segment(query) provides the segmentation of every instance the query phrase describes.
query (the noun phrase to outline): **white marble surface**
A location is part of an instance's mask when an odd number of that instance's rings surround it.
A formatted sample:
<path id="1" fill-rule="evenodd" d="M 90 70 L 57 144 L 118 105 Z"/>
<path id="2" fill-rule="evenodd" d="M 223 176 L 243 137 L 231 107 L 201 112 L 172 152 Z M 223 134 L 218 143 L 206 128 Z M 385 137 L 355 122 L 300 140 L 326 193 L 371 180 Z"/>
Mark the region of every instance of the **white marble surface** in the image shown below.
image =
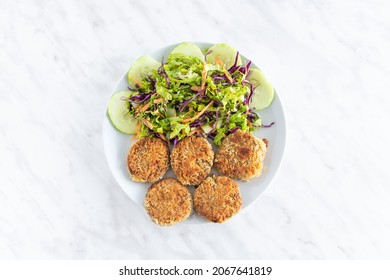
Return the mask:
<path id="1" fill-rule="evenodd" d="M 390 259 L 390 174 L 389 170 L 390 142 L 389 132 L 390 108 L 390 19 L 386 1 L 154 1 L 12 1 L 0 0 L 0 258 L 11 259 L 166 259 Z M 108 169 L 102 148 L 101 125 L 107 99 L 116 82 L 136 57 L 163 46 L 182 41 L 228 42 L 261 66 L 273 82 L 284 104 L 288 128 L 288 139 L 285 157 L 279 173 L 272 185 L 256 203 L 225 224 L 180 225 L 163 229 L 150 223 L 143 210 L 134 204 L 118 187 Z"/>

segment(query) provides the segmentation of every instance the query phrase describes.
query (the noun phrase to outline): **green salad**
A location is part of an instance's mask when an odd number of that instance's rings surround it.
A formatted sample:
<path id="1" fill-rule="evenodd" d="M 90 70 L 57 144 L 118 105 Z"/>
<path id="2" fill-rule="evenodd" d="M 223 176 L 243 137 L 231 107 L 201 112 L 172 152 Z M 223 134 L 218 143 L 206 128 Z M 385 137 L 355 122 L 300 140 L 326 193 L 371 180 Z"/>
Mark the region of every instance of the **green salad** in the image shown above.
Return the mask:
<path id="1" fill-rule="evenodd" d="M 212 139 L 215 145 L 220 145 L 223 138 L 238 129 L 246 131 L 253 131 L 263 125 L 257 111 L 267 107 L 271 104 L 275 91 L 260 69 L 251 68 L 251 60 L 243 64 L 239 53 L 233 48 L 226 44 L 217 44 L 202 52 L 199 47 L 191 43 L 181 43 L 169 55 L 165 61 L 159 62 L 148 56 L 142 56 L 132 65 L 128 73 L 128 90 L 116 93 L 112 96 L 108 105 L 108 114 L 113 124 L 119 131 L 129 134 L 135 134 L 139 137 L 159 137 L 174 144 L 185 137 L 191 135 L 197 135 Z"/>

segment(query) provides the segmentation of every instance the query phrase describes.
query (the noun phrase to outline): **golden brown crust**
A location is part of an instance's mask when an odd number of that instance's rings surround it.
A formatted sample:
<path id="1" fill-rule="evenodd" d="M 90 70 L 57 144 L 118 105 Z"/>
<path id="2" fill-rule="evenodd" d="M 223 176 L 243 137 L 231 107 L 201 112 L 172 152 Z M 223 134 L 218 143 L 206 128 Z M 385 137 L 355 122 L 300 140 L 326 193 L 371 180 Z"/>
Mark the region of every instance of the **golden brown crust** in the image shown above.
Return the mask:
<path id="1" fill-rule="evenodd" d="M 165 178 L 154 183 L 150 186 L 146 195 L 144 204 L 147 212 L 153 222 L 160 225 L 167 226 L 175 224 L 189 217 L 192 213 L 193 205 L 191 194 L 186 187 L 181 184 L 180 182 L 173 178 Z"/>
<path id="2" fill-rule="evenodd" d="M 173 149 L 171 155 L 171 166 L 177 177 L 180 182 L 185 185 L 198 185 L 205 179 L 210 172 L 213 164 L 214 153 L 210 144 L 207 140 L 201 137 L 193 136 L 189 136 L 180 141 Z"/>
<path id="3" fill-rule="evenodd" d="M 250 179 L 261 175 L 263 167 L 263 162 L 267 148 L 263 140 L 257 138 L 250 133 L 238 130 L 225 138 L 222 143 L 216 154 L 214 162 L 215 167 L 222 173 L 228 177 L 246 181 Z"/>
<path id="4" fill-rule="evenodd" d="M 161 139 L 157 138 L 142 138 L 133 144 L 130 149 L 127 158 L 127 164 L 129 173 L 133 181 L 140 182 L 154 182 L 163 177 L 168 169 L 169 165 L 169 147 L 167 143 Z"/>
<path id="5" fill-rule="evenodd" d="M 194 207 L 197 212 L 211 222 L 222 223 L 237 213 L 241 209 L 242 203 L 242 197 L 238 185 L 230 178 L 223 176 L 212 176 L 214 177 L 209 177 L 204 180 L 195 191 L 194 198 Z"/>

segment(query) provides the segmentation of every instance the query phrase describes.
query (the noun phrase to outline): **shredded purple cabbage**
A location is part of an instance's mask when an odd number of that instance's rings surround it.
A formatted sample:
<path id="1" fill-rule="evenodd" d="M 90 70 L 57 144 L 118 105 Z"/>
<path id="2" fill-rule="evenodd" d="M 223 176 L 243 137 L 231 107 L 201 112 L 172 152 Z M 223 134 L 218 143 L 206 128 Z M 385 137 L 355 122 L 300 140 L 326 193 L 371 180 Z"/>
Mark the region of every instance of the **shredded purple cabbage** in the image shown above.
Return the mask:
<path id="1" fill-rule="evenodd" d="M 158 74 L 161 74 L 165 72 L 165 70 L 163 66 L 164 66 L 164 57 L 162 57 L 161 64 L 159 68 L 157 70 Z"/>
<path id="2" fill-rule="evenodd" d="M 217 134 L 217 132 L 213 130 L 209 132 L 206 134 L 207 137 L 213 140 L 214 140 L 214 139 Z"/>
<path id="3" fill-rule="evenodd" d="M 247 119 L 251 122 L 253 122 L 251 123 L 255 122 L 256 115 L 251 109 L 247 111 Z"/>
<path id="4" fill-rule="evenodd" d="M 233 75 L 232 74 L 234 73 L 241 68 L 239 67 L 241 66 L 234 66 L 233 68 L 233 66 L 228 70 L 229 74 Z"/>
<path id="5" fill-rule="evenodd" d="M 226 118 L 226 125 L 229 125 L 230 117 L 230 113 L 229 113 Z"/>
<path id="6" fill-rule="evenodd" d="M 182 112 L 189 103 L 204 92 L 205 92 L 205 89 L 202 90 L 197 92 L 194 96 L 187 100 L 183 102 L 181 108 L 180 106 L 179 112 Z"/>
<path id="7" fill-rule="evenodd" d="M 209 118 L 210 121 L 214 116 L 212 113 L 213 112 L 207 111 L 202 115 Z"/>
<path id="8" fill-rule="evenodd" d="M 150 99 L 150 97 L 156 92 L 150 92 L 152 93 L 144 94 L 146 93 L 141 93 L 138 95 L 132 96 L 129 98 L 128 99 L 129 101 L 137 103 L 141 103 L 149 99 Z"/>
<path id="9" fill-rule="evenodd" d="M 260 127 L 268 128 L 274 125 L 276 123 L 274 122 L 269 123 L 271 124 L 266 125 L 262 124 Z"/>
<path id="10" fill-rule="evenodd" d="M 239 52 L 237 51 L 234 64 L 228 69 L 228 71 L 230 74 L 234 73 L 237 69 L 234 68 L 238 67 L 237 66 L 238 59 L 239 55 Z M 233 72 L 233 69 L 235 69 L 235 70 Z"/>
<path id="11" fill-rule="evenodd" d="M 161 138 L 160 137 L 159 133 L 156 132 L 149 128 L 148 127 L 147 131 L 149 135 L 153 135 L 155 137 Z"/>
<path id="12" fill-rule="evenodd" d="M 171 144 L 173 144 L 174 148 L 177 144 L 178 142 L 178 138 L 176 135 L 174 138 L 170 140 Z"/>
<path id="13" fill-rule="evenodd" d="M 249 60 L 246 65 L 245 68 L 245 74 L 247 74 L 249 70 L 250 64 L 251 66 L 251 61 Z"/>
<path id="14" fill-rule="evenodd" d="M 238 126 L 234 128 L 229 130 L 228 133 L 228 135 L 233 133 L 237 131 L 239 128 Z"/>
<path id="15" fill-rule="evenodd" d="M 243 80 L 243 83 L 245 83 L 249 85 L 250 87 L 250 91 L 248 97 L 246 98 L 245 99 L 243 103 L 244 105 L 247 104 L 249 105 L 251 103 L 253 95 L 254 92 L 252 83 L 251 83 L 247 80 Z"/>
<path id="16" fill-rule="evenodd" d="M 156 88 L 156 80 L 152 78 L 153 77 L 148 75 L 146 78 L 151 84 L 153 88 L 154 91 Z"/>
<path id="17" fill-rule="evenodd" d="M 164 58 L 162 58 L 161 66 L 159 67 L 157 71 L 158 71 L 158 74 L 162 75 L 166 81 L 167 83 L 167 87 L 170 88 L 170 80 L 167 73 L 165 72 L 164 65 Z"/>
<path id="18" fill-rule="evenodd" d="M 204 116 L 202 114 L 202 116 L 191 123 L 190 124 L 189 126 L 192 128 L 193 127 L 199 127 L 205 124 L 206 124 L 207 121 L 206 120 Z"/>
<path id="19" fill-rule="evenodd" d="M 219 100 L 213 99 L 214 100 L 214 104 L 218 107 L 221 107 L 223 105 Z"/>
<path id="20" fill-rule="evenodd" d="M 211 76 L 213 80 L 214 84 L 221 81 L 225 81 L 226 80 L 225 76 L 221 76 L 217 74 L 216 74 L 212 76 Z"/>

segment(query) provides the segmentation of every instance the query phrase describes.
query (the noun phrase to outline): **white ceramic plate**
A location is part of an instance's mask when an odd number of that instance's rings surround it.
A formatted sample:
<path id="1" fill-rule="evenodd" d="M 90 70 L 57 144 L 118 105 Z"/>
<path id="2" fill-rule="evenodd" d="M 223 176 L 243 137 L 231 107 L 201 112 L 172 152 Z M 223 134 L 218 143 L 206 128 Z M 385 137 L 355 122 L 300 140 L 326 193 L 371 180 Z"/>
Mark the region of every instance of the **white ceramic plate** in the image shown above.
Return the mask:
<path id="1" fill-rule="evenodd" d="M 248 182 L 236 181 L 240 187 L 243 200 L 243 210 L 251 204 L 261 195 L 270 184 L 276 174 L 282 159 L 284 151 L 286 138 L 286 129 L 284 113 L 279 97 L 275 91 L 275 96 L 271 106 L 263 110 L 257 112 L 262 120 L 263 124 L 275 123 L 271 128 L 261 128 L 254 133 L 258 138 L 266 138 L 269 142 L 264 164 L 263 172 L 261 176 L 253 179 Z M 107 161 L 113 175 L 120 186 L 129 197 L 137 204 L 142 207 L 149 183 L 137 183 L 132 181 L 128 174 L 126 163 L 127 152 L 134 141 L 130 140 L 131 135 L 126 135 L 119 132 L 114 128 L 105 112 L 103 123 L 103 142 Z M 177 44 L 174 44 L 160 49 L 148 55 L 160 62 L 164 56 L 165 59 Z M 107 104 L 111 95 L 116 92 L 127 89 L 127 71 L 120 80 L 113 92 L 107 94 Z M 191 217 L 182 223 L 203 223 L 207 221 L 195 212 Z M 202 50 L 213 45 L 210 43 L 196 43 Z M 170 169 L 164 177 L 175 177 L 174 172 Z M 242 55 L 243 63 L 247 59 Z M 257 67 L 252 60 L 252 67 Z M 193 194 L 193 187 L 189 187 L 190 190 Z M 239 213 L 233 218 L 239 218 Z M 213 169 L 212 173 L 218 173 Z"/>

